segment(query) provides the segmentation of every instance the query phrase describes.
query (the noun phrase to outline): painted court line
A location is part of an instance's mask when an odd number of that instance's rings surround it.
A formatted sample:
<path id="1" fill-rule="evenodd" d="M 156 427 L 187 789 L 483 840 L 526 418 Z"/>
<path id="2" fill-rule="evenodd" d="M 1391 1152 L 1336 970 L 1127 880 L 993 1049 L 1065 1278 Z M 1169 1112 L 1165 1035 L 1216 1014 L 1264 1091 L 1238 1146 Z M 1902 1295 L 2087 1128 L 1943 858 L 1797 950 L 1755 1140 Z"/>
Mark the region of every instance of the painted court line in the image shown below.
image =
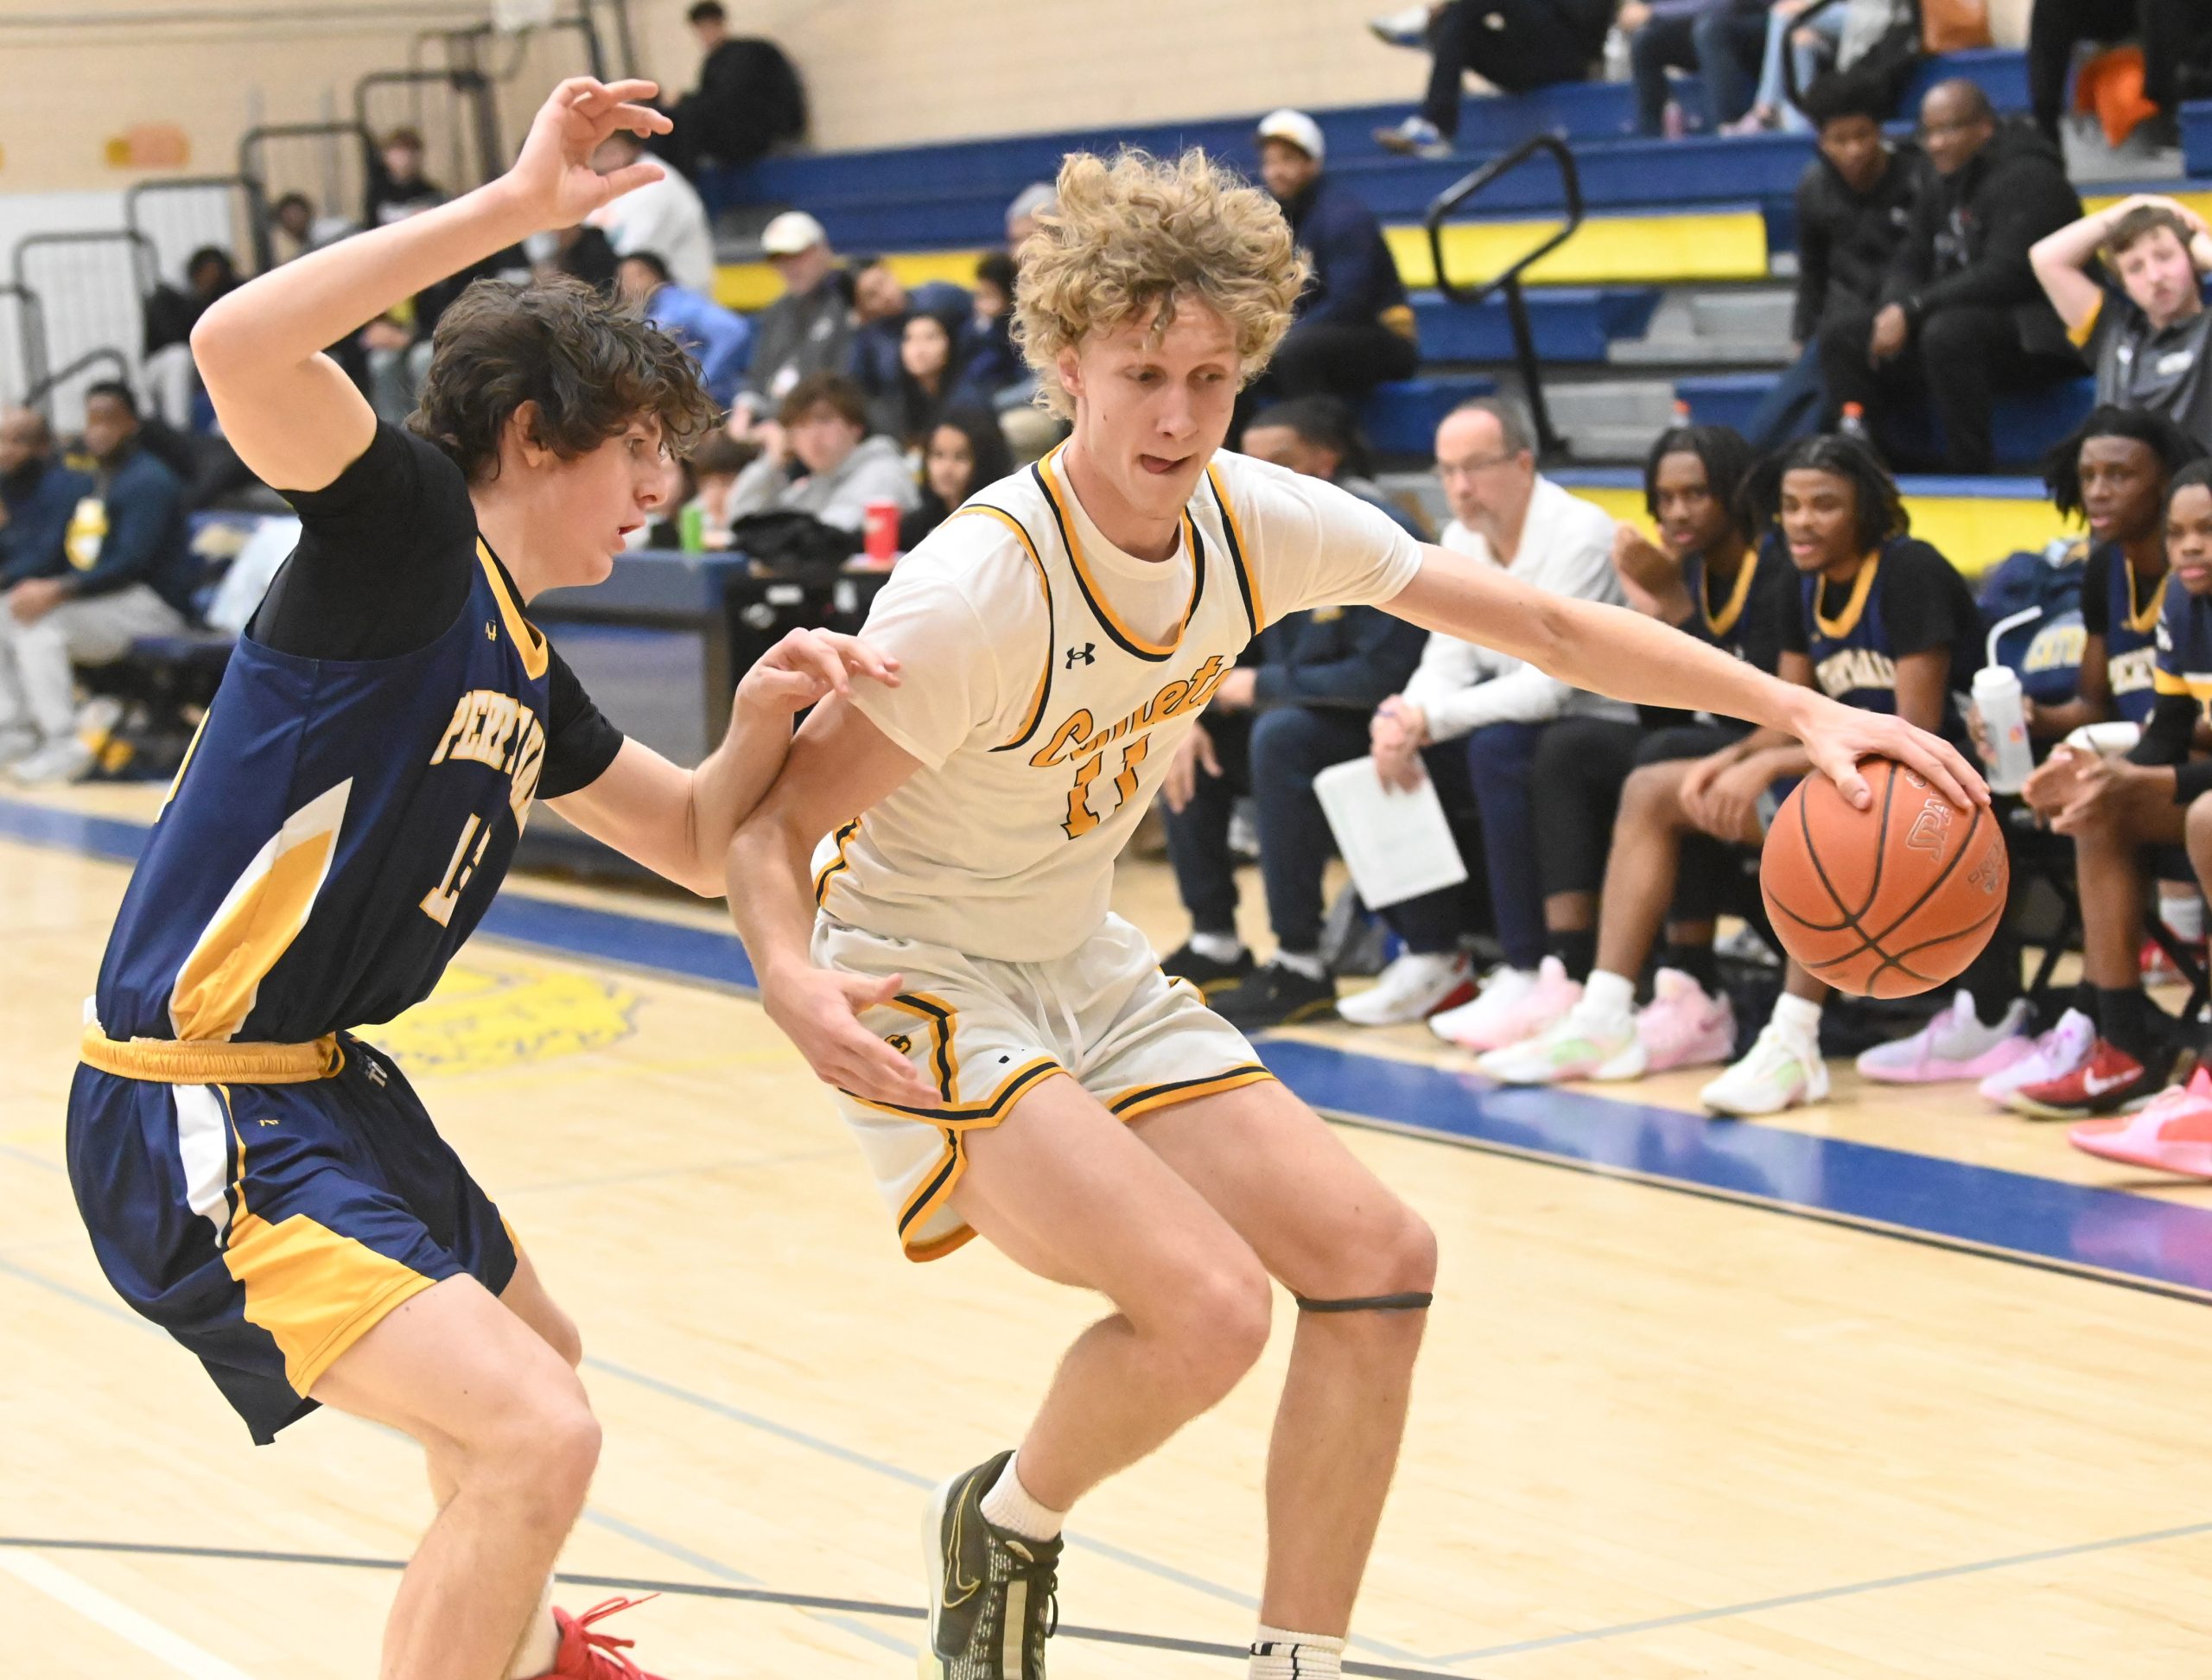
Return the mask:
<path id="1" fill-rule="evenodd" d="M 246 1672 L 216 1657 L 121 1601 L 47 1560 L 28 1553 L 0 1550 L 0 1569 L 193 1680 L 252 1680 Z"/>

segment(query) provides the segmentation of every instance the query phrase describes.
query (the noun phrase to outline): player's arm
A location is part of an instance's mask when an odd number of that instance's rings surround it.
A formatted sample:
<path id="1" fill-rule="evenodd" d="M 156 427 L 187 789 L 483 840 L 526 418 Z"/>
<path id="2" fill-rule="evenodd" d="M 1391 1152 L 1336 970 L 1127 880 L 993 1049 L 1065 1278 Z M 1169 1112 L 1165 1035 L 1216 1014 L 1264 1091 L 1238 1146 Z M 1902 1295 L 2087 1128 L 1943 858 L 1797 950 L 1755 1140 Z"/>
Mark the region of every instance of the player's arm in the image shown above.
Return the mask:
<path id="1" fill-rule="evenodd" d="M 1957 805 L 1987 801 L 1986 786 L 1954 748 L 1897 717 L 1842 706 L 1810 689 L 1782 681 L 1722 651 L 1624 608 L 1549 594 L 1440 547 L 1423 545 L 1421 570 L 1384 608 L 1400 618 L 1526 660 L 1573 686 L 1640 704 L 1730 716 L 1783 732 L 1803 743 L 1814 766 L 1830 777 L 1853 805 L 1864 807 L 1872 797 L 1856 764 L 1870 755 L 1893 758 L 1923 776 Z"/>
<path id="2" fill-rule="evenodd" d="M 324 349 L 397 303 L 539 231 L 573 225 L 616 196 L 662 175 L 659 165 L 639 162 L 602 179 L 588 167 L 592 150 L 615 130 L 666 131 L 670 120 L 637 101 L 657 92 L 651 81 L 601 82 L 582 77 L 561 83 L 539 111 L 512 171 L 458 200 L 314 251 L 258 277 L 210 306 L 192 332 L 192 352 L 228 441 L 256 475 L 276 488 L 311 491 L 326 487 L 365 450 L 375 430 L 374 411 Z"/>
<path id="3" fill-rule="evenodd" d="M 825 1083 L 873 1100 L 928 1104 L 938 1096 L 913 1066 L 857 1022 L 858 1012 L 895 996 L 903 983 L 899 976 L 872 979 L 816 968 L 810 961 L 809 948 L 816 910 L 810 869 L 814 850 L 823 836 L 887 798 L 921 767 L 918 760 L 894 743 L 842 694 L 817 707 L 793 740 L 780 775 L 737 829 L 727 850 L 728 897 L 734 920 L 759 978 L 763 1007 Z"/>
<path id="4" fill-rule="evenodd" d="M 786 761 L 793 716 L 833 694 L 849 695 L 854 678 L 897 685 L 897 661 L 851 636 L 803 628 L 790 633 L 753 667 L 737 686 L 728 729 L 718 748 L 694 769 L 683 768 L 636 740 L 626 740 L 605 772 L 588 786 L 547 804 L 576 827 L 663 876 L 707 898 L 724 892 L 726 852 L 737 825 L 755 808 Z"/>

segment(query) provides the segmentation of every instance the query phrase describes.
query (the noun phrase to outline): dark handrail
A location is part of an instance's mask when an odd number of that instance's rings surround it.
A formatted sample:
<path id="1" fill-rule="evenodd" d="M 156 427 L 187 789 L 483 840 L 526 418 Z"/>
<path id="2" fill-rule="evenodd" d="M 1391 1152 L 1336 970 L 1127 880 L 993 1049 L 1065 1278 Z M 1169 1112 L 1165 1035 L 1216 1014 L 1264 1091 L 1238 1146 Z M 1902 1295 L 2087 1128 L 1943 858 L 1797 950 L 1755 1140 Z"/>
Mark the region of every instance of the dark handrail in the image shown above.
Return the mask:
<path id="1" fill-rule="evenodd" d="M 352 137 L 358 144 L 365 179 L 374 169 L 374 142 L 368 130 L 361 123 L 334 120 L 257 125 L 245 131 L 238 143 L 238 174 L 262 181 L 267 181 L 267 172 L 257 168 L 257 149 L 270 139 Z"/>
<path id="2" fill-rule="evenodd" d="M 38 295 L 16 282 L 0 282 L 0 296 L 13 296 L 17 302 L 19 312 L 18 327 L 19 354 L 27 390 L 38 388 L 45 379 L 48 347 L 45 337 L 42 309 Z"/>
<path id="3" fill-rule="evenodd" d="M 11 258 L 10 277 L 16 287 L 29 290 L 24 270 L 24 253 L 29 250 L 44 245 L 122 243 L 132 247 L 135 266 L 138 268 L 136 290 L 140 300 L 149 295 L 159 280 L 158 255 L 151 241 L 145 235 L 130 227 L 74 231 L 59 230 L 27 235 L 15 244 Z"/>
<path id="4" fill-rule="evenodd" d="M 1576 162 L 1561 136 L 1549 132 L 1536 135 L 1455 183 L 1433 201 L 1424 220 L 1437 287 L 1454 304 L 1479 305 L 1493 290 L 1503 293 L 1519 373 L 1541 453 L 1548 455 L 1562 452 L 1565 444 L 1553 427 L 1543 392 L 1541 373 L 1520 277 L 1529 266 L 1571 239 L 1586 219 Z M 1549 153 L 1559 168 L 1567 216 L 1562 226 L 1493 277 L 1471 287 L 1457 284 L 1447 273 L 1442 237 L 1445 220 L 1497 181 L 1539 153 Z"/>
<path id="5" fill-rule="evenodd" d="M 130 375 L 128 360 L 120 351 L 110 347 L 99 347 L 84 353 L 60 369 L 48 373 L 26 394 L 25 406 L 41 407 L 53 391 L 64 382 L 104 361 L 112 366 L 117 381 L 129 383 Z"/>
<path id="6" fill-rule="evenodd" d="M 259 179 L 244 172 L 229 175 L 207 175 L 165 178 L 138 182 L 125 190 L 124 201 L 125 225 L 135 232 L 144 233 L 137 213 L 140 201 L 148 195 L 194 188 L 244 188 L 246 199 L 247 230 L 257 273 L 273 266 L 273 248 L 270 242 L 265 191 Z"/>
<path id="7" fill-rule="evenodd" d="M 503 171 L 496 109 L 491 103 L 493 85 L 480 68 L 462 61 L 440 68 L 394 69 L 369 72 L 356 81 L 353 96 L 357 124 L 366 132 L 369 93 L 375 86 L 445 84 L 468 103 L 476 158 L 477 185 L 490 181 Z"/>
<path id="8" fill-rule="evenodd" d="M 1805 26 L 1811 19 L 1844 2 L 1844 0 L 1813 0 L 1813 3 L 1790 19 L 1782 49 L 1781 67 L 1785 99 L 1790 106 L 1802 111 L 1802 90 L 1798 84 L 1795 50 L 1787 35 Z"/>

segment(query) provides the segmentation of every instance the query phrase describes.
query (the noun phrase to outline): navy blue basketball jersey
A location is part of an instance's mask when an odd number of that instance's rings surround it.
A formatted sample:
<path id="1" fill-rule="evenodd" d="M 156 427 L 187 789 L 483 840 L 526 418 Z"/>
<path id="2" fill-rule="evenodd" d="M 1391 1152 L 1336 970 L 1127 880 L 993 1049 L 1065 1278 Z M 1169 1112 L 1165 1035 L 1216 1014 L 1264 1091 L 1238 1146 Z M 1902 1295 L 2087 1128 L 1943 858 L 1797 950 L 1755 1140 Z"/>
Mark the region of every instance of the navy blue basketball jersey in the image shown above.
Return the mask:
<path id="1" fill-rule="evenodd" d="M 2212 597 L 2198 596 L 2176 583 L 2164 591 L 2163 609 L 2156 632 L 2154 690 L 2158 696 L 2187 696 L 2196 702 L 2202 715 L 2212 720 Z"/>
<path id="2" fill-rule="evenodd" d="M 2115 710 L 2120 718 L 2139 724 L 2146 721 L 2156 703 L 2155 677 L 2158 627 L 2166 595 L 2173 592 L 2171 571 L 2146 585 L 2115 545 L 2105 544 L 2094 550 L 2088 559 L 2084 594 L 2095 589 L 2103 609 L 2103 629 L 2109 684 Z"/>
<path id="3" fill-rule="evenodd" d="M 158 818 L 117 920 L 99 980 L 98 1018 L 108 1036 L 304 1043 L 336 1029 L 386 1020 L 425 996 L 483 913 L 505 873 L 536 789 L 547 742 L 549 645 L 521 612 L 488 550 L 479 545 L 479 570 L 460 617 L 431 645 L 397 659 L 344 663 L 295 658 L 243 638 Z"/>
<path id="4" fill-rule="evenodd" d="M 1859 709 L 1895 714 L 1897 660 L 1941 646 L 1950 652 L 1950 675 L 1941 733 L 1963 739 L 1963 711 L 1959 697 L 1978 660 L 1979 618 L 1966 582 L 1941 555 L 1927 544 L 1903 537 L 1885 543 L 1847 585 L 1832 584 L 1818 573 L 1801 576 L 1790 649 L 1809 656 L 1815 685 L 1831 697 Z"/>
<path id="5" fill-rule="evenodd" d="M 1796 574 L 1779 531 L 1773 531 L 1741 561 L 1731 583 L 1718 591 L 1701 555 L 1691 554 L 1683 562 L 1683 582 L 1693 602 L 1690 615 L 1677 627 L 1771 674 L 1778 663 L 1782 636 L 1780 614 L 1796 586 Z"/>

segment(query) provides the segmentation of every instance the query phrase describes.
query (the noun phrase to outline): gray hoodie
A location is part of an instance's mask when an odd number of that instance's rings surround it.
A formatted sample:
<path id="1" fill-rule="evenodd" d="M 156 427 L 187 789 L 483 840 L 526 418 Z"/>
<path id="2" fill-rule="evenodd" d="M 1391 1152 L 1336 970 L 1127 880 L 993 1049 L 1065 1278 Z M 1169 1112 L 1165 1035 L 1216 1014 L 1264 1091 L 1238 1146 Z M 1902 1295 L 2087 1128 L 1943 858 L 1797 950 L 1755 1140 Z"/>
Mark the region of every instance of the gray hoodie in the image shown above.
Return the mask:
<path id="1" fill-rule="evenodd" d="M 792 478 L 785 467 L 764 455 L 747 467 L 734 485 L 728 509 L 731 520 L 763 511 L 795 509 L 810 513 L 826 523 L 857 532 L 864 526 L 867 505 L 878 500 L 892 502 L 902 513 L 916 506 L 919 495 L 914 475 L 898 444 L 880 435 L 864 437 L 842 464 L 828 472 Z"/>

